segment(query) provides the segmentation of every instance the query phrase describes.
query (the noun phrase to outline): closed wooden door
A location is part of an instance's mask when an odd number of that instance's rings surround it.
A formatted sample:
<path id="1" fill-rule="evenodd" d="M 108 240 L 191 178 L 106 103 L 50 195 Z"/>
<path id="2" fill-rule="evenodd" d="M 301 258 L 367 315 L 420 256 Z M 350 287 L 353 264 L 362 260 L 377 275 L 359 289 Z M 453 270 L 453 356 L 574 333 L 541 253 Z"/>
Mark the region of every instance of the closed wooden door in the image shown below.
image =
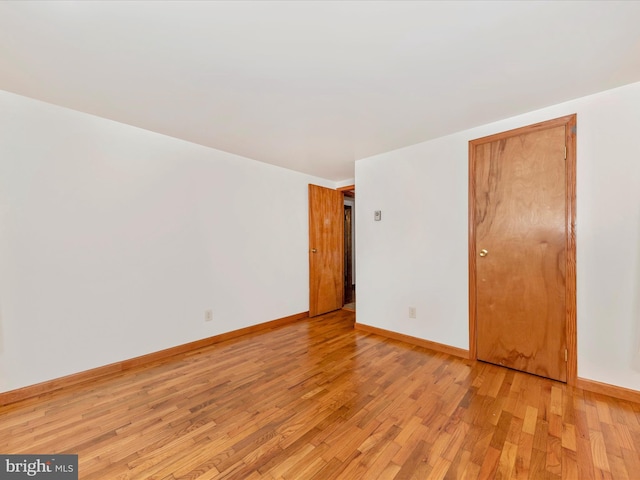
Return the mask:
<path id="1" fill-rule="evenodd" d="M 339 191 L 313 185 L 309 185 L 309 289 L 309 316 L 315 316 L 342 308 L 343 304 L 343 211 L 343 194 Z"/>
<path id="2" fill-rule="evenodd" d="M 473 252 L 475 256 L 475 300 L 477 359 L 562 381 L 567 381 L 567 308 L 566 287 L 568 232 L 567 209 L 567 123 L 551 121 L 515 131 L 512 135 L 505 134 L 471 142 L 470 148 L 473 176 Z"/>

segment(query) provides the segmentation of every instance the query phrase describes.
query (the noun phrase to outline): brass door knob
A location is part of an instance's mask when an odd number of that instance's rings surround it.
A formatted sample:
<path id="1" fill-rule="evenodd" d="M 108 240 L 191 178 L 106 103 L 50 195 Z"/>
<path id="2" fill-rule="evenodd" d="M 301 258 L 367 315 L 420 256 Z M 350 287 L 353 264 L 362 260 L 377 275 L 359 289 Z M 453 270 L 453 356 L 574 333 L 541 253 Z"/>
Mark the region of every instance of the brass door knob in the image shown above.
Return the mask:
<path id="1" fill-rule="evenodd" d="M 310 251 L 313 253 L 317 253 L 317 248 L 316 250 L 315 248 Z"/>
<path id="2" fill-rule="evenodd" d="M 489 252 L 485 249 L 482 249 L 479 253 L 479 254 L 481 257 L 485 257 L 488 253 Z"/>

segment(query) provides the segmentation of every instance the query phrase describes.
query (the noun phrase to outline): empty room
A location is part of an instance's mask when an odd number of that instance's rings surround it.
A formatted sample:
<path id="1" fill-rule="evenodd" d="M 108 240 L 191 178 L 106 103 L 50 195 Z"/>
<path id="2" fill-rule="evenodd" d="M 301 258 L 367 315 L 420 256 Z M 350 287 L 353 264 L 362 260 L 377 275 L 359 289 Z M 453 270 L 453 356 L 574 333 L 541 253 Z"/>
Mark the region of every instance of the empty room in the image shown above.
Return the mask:
<path id="1" fill-rule="evenodd" d="M 0 480 L 36 478 L 97 480 L 260 479 L 317 480 L 342 479 L 636 479 L 640 466 L 640 1 L 6 1 L 0 2 Z"/>

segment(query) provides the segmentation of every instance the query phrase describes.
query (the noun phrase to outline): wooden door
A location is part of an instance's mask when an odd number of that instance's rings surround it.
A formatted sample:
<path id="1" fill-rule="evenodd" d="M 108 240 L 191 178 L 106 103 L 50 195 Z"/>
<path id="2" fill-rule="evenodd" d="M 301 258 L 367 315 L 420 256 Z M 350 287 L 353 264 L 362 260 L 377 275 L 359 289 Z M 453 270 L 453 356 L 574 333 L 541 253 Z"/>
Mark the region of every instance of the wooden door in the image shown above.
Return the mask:
<path id="1" fill-rule="evenodd" d="M 570 242 L 573 216 L 571 194 L 567 189 L 574 180 L 567 162 L 567 138 L 573 135 L 572 127 L 568 122 L 575 117 L 561 119 L 474 141 L 470 145 L 470 164 L 472 200 L 472 217 L 470 249 L 474 259 L 470 264 L 474 269 L 471 299 L 475 302 L 476 344 L 478 359 L 561 381 L 567 381 L 568 332 L 567 312 L 575 294 L 567 298 L 567 267 L 569 258 L 574 258 L 575 245 Z M 569 278 L 575 292 L 575 274 Z"/>
<path id="2" fill-rule="evenodd" d="M 339 191 L 313 185 L 309 185 L 309 270 L 310 274 L 309 285 L 310 290 L 309 299 L 309 316 L 315 316 L 342 308 L 343 304 L 343 219 L 343 194 Z"/>

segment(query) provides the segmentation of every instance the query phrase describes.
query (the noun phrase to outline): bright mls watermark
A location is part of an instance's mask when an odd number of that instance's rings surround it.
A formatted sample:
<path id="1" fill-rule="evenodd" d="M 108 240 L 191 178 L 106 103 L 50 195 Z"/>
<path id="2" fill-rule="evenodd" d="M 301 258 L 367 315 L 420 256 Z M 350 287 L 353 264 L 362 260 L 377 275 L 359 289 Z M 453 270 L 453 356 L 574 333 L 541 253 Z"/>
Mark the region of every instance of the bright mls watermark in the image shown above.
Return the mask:
<path id="1" fill-rule="evenodd" d="M 57 480 L 78 480 L 78 455 L 63 454 L 57 455 L 4 455 L 0 454 L 0 480 L 38 479 Z"/>

